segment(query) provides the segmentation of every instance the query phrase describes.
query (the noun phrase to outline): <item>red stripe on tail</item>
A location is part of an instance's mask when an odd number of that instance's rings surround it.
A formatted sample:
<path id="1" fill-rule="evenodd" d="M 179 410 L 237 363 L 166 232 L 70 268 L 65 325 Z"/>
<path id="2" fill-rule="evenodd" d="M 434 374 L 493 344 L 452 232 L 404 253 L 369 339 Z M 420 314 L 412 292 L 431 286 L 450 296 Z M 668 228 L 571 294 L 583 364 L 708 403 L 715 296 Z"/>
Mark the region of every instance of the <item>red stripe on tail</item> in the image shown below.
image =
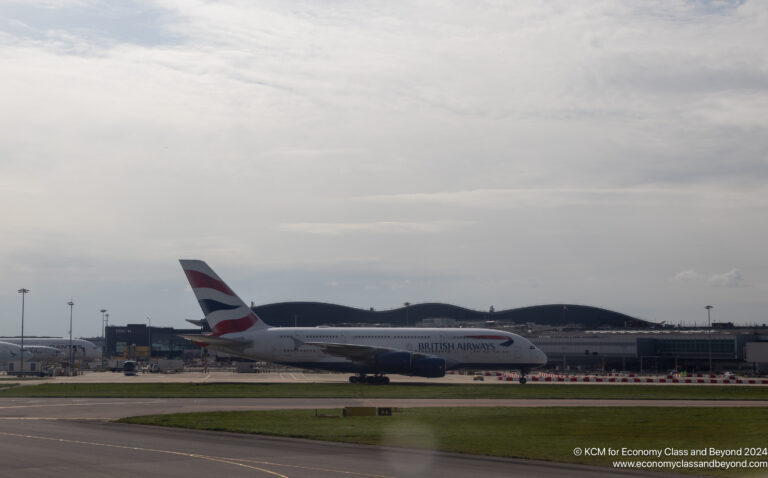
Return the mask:
<path id="1" fill-rule="evenodd" d="M 226 284 L 203 273 L 193 270 L 184 270 L 185 273 L 193 289 L 194 288 L 208 288 L 216 290 L 231 296 L 236 296 Z"/>
<path id="2" fill-rule="evenodd" d="M 245 317 L 237 319 L 224 320 L 216 324 L 212 329 L 212 335 L 218 336 L 229 333 L 245 331 L 256 323 L 258 319 L 252 314 Z"/>

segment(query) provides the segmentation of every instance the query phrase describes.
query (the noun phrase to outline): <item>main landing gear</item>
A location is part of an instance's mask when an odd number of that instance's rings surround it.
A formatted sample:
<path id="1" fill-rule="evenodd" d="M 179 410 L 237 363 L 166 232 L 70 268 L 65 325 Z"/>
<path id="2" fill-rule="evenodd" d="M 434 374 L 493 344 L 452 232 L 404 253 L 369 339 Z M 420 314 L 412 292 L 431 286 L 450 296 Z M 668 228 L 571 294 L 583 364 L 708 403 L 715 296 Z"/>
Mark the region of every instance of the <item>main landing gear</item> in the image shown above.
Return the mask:
<path id="1" fill-rule="evenodd" d="M 349 383 L 381 384 L 387 384 L 390 382 L 389 378 L 385 376 L 380 374 L 370 376 L 366 376 L 363 372 L 357 376 L 349 376 Z"/>

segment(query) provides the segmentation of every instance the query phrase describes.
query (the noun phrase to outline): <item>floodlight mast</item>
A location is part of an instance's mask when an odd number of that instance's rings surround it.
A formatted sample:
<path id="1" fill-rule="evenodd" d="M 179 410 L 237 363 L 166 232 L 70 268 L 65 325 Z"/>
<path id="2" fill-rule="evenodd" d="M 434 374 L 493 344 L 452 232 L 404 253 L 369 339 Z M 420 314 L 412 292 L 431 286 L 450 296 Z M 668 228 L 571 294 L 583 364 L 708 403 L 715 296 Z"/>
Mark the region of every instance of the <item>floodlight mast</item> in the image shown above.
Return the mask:
<path id="1" fill-rule="evenodd" d="M 24 317 L 25 299 L 25 295 L 30 292 L 29 289 L 22 288 L 17 291 L 22 294 L 22 300 L 21 323 L 21 340 L 20 363 L 20 375 L 23 379 L 24 375 Z"/>
<path id="2" fill-rule="evenodd" d="M 69 334 L 69 374 L 71 377 L 73 370 L 73 364 L 74 360 L 72 344 L 72 328 L 73 308 L 74 304 L 73 299 L 66 303 L 70 308 Z"/>
<path id="3" fill-rule="evenodd" d="M 715 306 L 709 305 L 705 306 L 705 308 L 707 310 L 708 320 L 708 348 L 709 368 L 709 372 L 711 376 L 713 370 L 712 363 L 712 359 L 711 336 L 711 318 L 710 311 Z"/>

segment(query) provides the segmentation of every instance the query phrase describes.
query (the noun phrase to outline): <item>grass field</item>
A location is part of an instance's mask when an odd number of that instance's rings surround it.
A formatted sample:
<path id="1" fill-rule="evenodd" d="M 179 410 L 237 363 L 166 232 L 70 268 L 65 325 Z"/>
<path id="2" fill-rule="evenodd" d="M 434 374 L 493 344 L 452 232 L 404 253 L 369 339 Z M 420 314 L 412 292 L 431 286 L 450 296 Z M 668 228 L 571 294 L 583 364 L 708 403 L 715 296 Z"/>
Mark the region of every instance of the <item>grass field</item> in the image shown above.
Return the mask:
<path id="1" fill-rule="evenodd" d="M 160 415 L 122 419 L 123 423 L 129 423 L 260 434 L 366 444 L 429 449 L 453 452 L 608 466 L 615 460 L 638 459 L 625 456 L 576 456 L 573 450 L 593 447 L 631 450 L 670 448 L 687 452 L 709 448 L 724 449 L 767 446 L 768 408 L 698 408 L 694 409 L 637 407 L 617 408 L 422 408 L 406 409 L 389 417 L 316 418 L 314 410 L 257 411 Z M 711 469 L 705 472 L 733 476 L 743 475 L 746 471 L 737 469 L 726 473 Z M 341 410 L 323 410 L 325 415 L 340 415 Z M 709 456 L 698 457 L 682 456 L 691 460 L 712 460 Z M 652 460 L 675 459 L 674 456 Z"/>
<path id="2" fill-rule="evenodd" d="M 174 397 L 211 398 L 438 398 L 488 398 L 555 399 L 706 399 L 729 400 L 768 400 L 768 387 L 752 386 L 597 385 L 575 385 L 541 384 L 520 386 L 515 384 L 452 385 L 438 384 L 392 384 L 385 386 L 343 384 L 253 383 L 225 383 L 205 384 L 183 383 L 131 384 L 104 383 L 100 384 L 45 384 L 34 386 L 15 387 L 0 390 L 0 397 L 119 397 L 170 398 Z"/>

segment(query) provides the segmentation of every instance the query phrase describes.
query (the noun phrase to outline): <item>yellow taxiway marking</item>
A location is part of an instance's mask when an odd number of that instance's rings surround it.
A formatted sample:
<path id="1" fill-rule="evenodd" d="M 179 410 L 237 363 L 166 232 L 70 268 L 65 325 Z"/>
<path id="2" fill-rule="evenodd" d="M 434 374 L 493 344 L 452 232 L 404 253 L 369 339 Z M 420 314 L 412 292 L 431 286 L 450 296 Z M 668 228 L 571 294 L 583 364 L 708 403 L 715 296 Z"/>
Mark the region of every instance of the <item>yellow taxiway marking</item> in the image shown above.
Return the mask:
<path id="1" fill-rule="evenodd" d="M 283 474 L 262 468 L 238 462 L 233 459 L 174 451 L 112 444 L 95 442 L 91 442 L 59 438 L 20 434 L 4 432 L 0 432 L 1 435 L 23 438 L 43 440 L 85 445 L 94 446 L 98 446 L 128 450 L 167 454 L 188 457 L 233 465 L 258 471 L 283 478 L 290 478 Z"/>
<path id="2" fill-rule="evenodd" d="M 73 402 L 59 403 L 37 404 L 12 405 L 8 406 L 0 406 L 0 409 L 38 408 L 53 407 L 91 406 L 100 405 L 138 404 L 162 403 L 162 401 L 155 399 L 157 400 L 145 401 L 136 401 L 114 402 Z"/>
<path id="3" fill-rule="evenodd" d="M 232 458 L 230 459 L 251 463 L 257 463 L 263 465 L 285 467 L 314 471 L 358 476 L 374 478 L 397 478 L 392 476 L 357 472 L 341 470 L 312 467 L 264 461 L 238 458 Z"/>
<path id="4" fill-rule="evenodd" d="M 44 440 L 76 444 L 107 447 L 121 449 L 159 453 L 182 456 L 229 464 L 246 468 L 252 469 L 283 478 L 289 478 L 288 476 L 277 472 L 255 466 L 250 465 L 246 463 L 255 463 L 260 465 L 285 467 L 311 471 L 331 473 L 372 478 L 397 478 L 391 476 L 322 468 L 263 461 L 243 458 L 237 458 L 219 457 L 174 451 L 103 443 L 30 435 L 0 432 L 1 435 L 32 439 Z M 21 420 L 63 420 L 56 418 L 32 418 L 0 417 L 0 419 Z M 80 420 L 78 419 L 65 419 L 69 420 Z M 102 420 L 100 419 L 88 419 L 92 420 Z"/>

